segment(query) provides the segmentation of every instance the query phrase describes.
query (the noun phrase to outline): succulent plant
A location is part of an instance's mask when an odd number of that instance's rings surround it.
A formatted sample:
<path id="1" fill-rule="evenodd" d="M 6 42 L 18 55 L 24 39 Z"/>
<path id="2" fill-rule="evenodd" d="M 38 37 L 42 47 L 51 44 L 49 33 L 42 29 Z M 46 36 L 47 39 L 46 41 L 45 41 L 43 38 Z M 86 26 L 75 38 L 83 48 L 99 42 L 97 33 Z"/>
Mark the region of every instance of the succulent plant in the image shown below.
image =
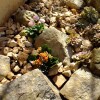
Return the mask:
<path id="1" fill-rule="evenodd" d="M 98 24 L 93 25 L 91 28 L 89 28 L 84 30 L 83 37 L 87 38 L 88 36 L 88 38 L 91 42 L 93 45 L 93 47 L 99 47 L 100 45 L 100 25 Z"/>
<path id="2" fill-rule="evenodd" d="M 94 24 L 96 24 L 98 20 L 99 16 L 98 10 L 97 12 L 96 9 L 92 7 L 84 7 L 84 9 L 81 13 L 77 23 L 76 24 L 77 27 L 85 28 L 87 26 L 91 23 Z"/>

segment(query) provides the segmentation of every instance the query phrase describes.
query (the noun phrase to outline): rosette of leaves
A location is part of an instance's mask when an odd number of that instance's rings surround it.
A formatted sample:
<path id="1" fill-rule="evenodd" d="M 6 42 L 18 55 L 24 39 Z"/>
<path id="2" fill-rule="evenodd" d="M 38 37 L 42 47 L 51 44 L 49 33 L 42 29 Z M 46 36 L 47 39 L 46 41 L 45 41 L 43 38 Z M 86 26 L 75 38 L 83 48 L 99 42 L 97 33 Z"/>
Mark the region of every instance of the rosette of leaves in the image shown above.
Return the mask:
<path id="1" fill-rule="evenodd" d="M 38 24 L 34 26 L 27 28 L 20 33 L 20 35 L 22 35 L 30 37 L 33 39 L 39 35 L 40 35 L 44 28 L 44 24 L 43 23 L 39 23 L 41 24 Z"/>
<path id="2" fill-rule="evenodd" d="M 80 28 L 84 28 L 90 24 L 90 23 L 95 24 L 97 23 L 99 16 L 98 10 L 97 12 L 96 9 L 92 7 L 84 7 L 84 9 L 81 13 L 77 23 L 76 22 L 76 26 Z"/>

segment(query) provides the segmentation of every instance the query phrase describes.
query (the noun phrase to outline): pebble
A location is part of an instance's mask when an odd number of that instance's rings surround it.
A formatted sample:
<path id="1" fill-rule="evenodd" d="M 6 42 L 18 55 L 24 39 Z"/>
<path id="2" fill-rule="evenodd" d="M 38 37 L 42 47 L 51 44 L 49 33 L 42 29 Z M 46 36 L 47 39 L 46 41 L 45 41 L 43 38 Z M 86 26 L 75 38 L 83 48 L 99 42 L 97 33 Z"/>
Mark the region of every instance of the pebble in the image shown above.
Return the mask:
<path id="1" fill-rule="evenodd" d="M 71 77 L 71 70 L 67 70 L 67 71 L 62 72 L 63 75 L 67 77 Z"/>
<path id="2" fill-rule="evenodd" d="M 16 54 L 17 52 L 18 54 L 19 48 L 18 47 L 14 47 L 12 52 Z"/>
<path id="3" fill-rule="evenodd" d="M 1 84 L 5 84 L 9 82 L 11 82 L 5 78 L 1 81 Z"/>
<path id="4" fill-rule="evenodd" d="M 6 55 L 7 55 L 9 51 L 9 47 L 4 47 L 3 53 Z"/>
<path id="5" fill-rule="evenodd" d="M 20 71 L 20 67 L 17 65 L 16 65 L 13 70 L 15 72 L 19 72 Z"/>
<path id="6" fill-rule="evenodd" d="M 7 55 L 8 57 L 12 57 L 13 55 L 13 53 L 12 52 L 8 52 Z"/>
<path id="7" fill-rule="evenodd" d="M 10 71 L 7 75 L 7 78 L 11 80 L 11 79 L 15 77 L 15 75 L 11 72 Z"/>
<path id="8" fill-rule="evenodd" d="M 17 42 L 15 40 L 12 40 L 8 41 L 8 46 L 11 47 L 16 47 L 17 46 Z"/>
<path id="9" fill-rule="evenodd" d="M 15 34 L 14 33 L 14 31 L 12 30 L 6 30 L 6 34 L 9 35 Z"/>
<path id="10" fill-rule="evenodd" d="M 54 76 L 53 81 L 58 88 L 59 88 L 66 82 L 66 78 L 62 75 L 61 74 L 59 75 Z"/>
<path id="11" fill-rule="evenodd" d="M 31 47 L 32 45 L 32 43 L 28 41 L 25 41 L 24 43 L 26 47 Z"/>

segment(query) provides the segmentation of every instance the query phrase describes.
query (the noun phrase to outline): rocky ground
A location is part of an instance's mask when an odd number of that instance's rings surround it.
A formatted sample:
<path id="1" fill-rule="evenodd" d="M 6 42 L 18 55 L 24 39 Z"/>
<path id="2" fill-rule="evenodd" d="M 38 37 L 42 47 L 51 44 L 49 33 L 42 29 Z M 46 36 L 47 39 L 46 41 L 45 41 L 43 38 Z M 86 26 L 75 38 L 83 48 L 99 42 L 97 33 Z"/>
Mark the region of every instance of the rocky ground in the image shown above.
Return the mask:
<path id="1" fill-rule="evenodd" d="M 48 0 L 29 0 L 14 13 L 9 19 L 7 23 L 0 28 L 0 87 L 0 100 L 68 100 L 100 100 L 100 41 L 100 13 L 99 15 L 100 8 L 96 5 L 100 4 L 100 1 L 90 0 L 92 1 L 84 0 L 55 0 L 56 1 Z M 61 98 L 59 95 L 60 92 Z M 48 79 L 46 77 L 47 75 Z"/>

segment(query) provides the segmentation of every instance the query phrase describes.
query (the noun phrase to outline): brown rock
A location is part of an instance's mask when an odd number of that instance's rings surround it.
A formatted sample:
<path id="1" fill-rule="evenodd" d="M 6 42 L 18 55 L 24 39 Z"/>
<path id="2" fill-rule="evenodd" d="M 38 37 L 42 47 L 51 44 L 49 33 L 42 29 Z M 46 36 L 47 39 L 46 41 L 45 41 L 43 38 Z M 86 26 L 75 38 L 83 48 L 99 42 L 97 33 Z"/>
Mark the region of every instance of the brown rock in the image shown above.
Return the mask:
<path id="1" fill-rule="evenodd" d="M 59 74 L 61 75 L 56 75 L 53 79 L 54 82 L 57 87 L 60 88 L 66 81 L 66 79 L 63 75 Z"/>

